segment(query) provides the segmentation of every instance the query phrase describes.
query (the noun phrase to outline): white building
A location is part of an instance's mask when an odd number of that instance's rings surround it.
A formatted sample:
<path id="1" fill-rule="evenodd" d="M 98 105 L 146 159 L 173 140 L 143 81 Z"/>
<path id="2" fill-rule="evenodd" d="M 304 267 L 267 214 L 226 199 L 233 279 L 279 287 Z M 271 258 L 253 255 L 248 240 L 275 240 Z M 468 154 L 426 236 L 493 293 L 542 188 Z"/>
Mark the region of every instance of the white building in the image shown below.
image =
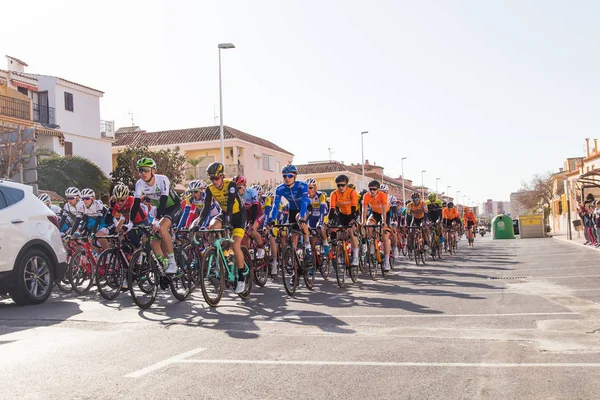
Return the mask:
<path id="1" fill-rule="evenodd" d="M 94 162 L 108 175 L 112 170 L 112 143 L 114 139 L 114 123 L 100 120 L 100 98 L 103 97 L 103 92 L 62 78 L 25 72 L 26 63 L 14 57 L 6 56 L 8 64 L 7 76 L 8 86 L 14 88 L 31 98 L 33 103 L 33 120 L 44 126 L 49 133 L 37 137 L 37 148 L 46 148 L 64 156 L 76 155 L 84 157 Z M 10 79 L 14 76 L 28 78 L 26 82 L 16 79 Z"/>
<path id="2" fill-rule="evenodd" d="M 512 207 L 511 202 L 507 201 L 493 201 L 492 199 L 488 199 L 486 202 L 481 204 L 480 209 L 480 214 L 482 217 L 489 218 L 493 217 L 499 214 L 503 214 L 507 215 L 512 216 Z"/>

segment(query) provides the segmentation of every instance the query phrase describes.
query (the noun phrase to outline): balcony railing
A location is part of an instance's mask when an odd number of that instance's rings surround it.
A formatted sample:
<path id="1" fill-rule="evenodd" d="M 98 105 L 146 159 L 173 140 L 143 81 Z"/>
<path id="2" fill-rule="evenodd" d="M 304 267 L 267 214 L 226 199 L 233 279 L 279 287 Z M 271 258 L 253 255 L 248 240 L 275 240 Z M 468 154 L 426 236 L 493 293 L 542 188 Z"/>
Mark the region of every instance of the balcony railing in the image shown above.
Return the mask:
<path id="1" fill-rule="evenodd" d="M 115 126 L 114 121 L 107 121 L 101 120 L 100 126 L 101 130 L 101 137 L 106 138 L 114 138 L 115 134 Z"/>
<path id="2" fill-rule="evenodd" d="M 55 116 L 55 108 L 42 105 L 34 103 L 33 106 L 33 120 L 42 124 L 47 125 L 56 125 Z"/>
<path id="3" fill-rule="evenodd" d="M 208 180 L 208 176 L 206 173 L 206 166 L 198 166 L 194 167 L 190 166 L 185 170 L 186 179 L 191 180 L 193 179 Z M 224 173 L 226 177 L 231 178 L 237 175 L 244 175 L 244 165 L 226 164 Z"/>
<path id="4" fill-rule="evenodd" d="M 30 102 L 0 95 L 0 115 L 17 118 L 25 120 L 31 120 Z"/>

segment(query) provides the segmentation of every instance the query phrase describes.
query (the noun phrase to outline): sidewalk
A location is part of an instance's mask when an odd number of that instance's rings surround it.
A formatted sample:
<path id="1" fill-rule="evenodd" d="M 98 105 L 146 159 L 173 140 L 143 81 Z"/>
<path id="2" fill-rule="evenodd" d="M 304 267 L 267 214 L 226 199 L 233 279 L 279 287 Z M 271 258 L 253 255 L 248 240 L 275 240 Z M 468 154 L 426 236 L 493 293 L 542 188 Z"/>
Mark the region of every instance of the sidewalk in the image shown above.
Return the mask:
<path id="1" fill-rule="evenodd" d="M 579 239 L 577 236 L 577 232 L 573 232 L 572 235 L 572 240 L 569 240 L 567 234 L 557 234 L 551 235 L 552 238 L 560 240 L 564 242 L 565 242 L 577 245 L 587 248 L 595 250 L 600 251 L 600 249 L 598 249 L 593 246 L 588 245 L 584 245 L 585 241 L 585 239 L 583 233 L 581 233 Z"/>

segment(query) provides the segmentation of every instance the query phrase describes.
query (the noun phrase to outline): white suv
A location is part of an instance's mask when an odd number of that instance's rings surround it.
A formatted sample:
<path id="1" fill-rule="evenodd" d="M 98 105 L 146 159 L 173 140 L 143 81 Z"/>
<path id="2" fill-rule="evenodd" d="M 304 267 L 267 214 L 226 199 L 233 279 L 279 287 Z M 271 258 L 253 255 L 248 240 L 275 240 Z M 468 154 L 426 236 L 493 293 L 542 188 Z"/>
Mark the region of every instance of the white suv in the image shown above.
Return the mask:
<path id="1" fill-rule="evenodd" d="M 64 277 L 67 265 L 66 261 L 67 255 L 58 228 L 58 220 L 54 213 L 35 196 L 30 186 L 6 180 L 0 180 L 0 295 L 9 296 L 19 305 L 43 303 L 50 296 L 54 282 Z"/>

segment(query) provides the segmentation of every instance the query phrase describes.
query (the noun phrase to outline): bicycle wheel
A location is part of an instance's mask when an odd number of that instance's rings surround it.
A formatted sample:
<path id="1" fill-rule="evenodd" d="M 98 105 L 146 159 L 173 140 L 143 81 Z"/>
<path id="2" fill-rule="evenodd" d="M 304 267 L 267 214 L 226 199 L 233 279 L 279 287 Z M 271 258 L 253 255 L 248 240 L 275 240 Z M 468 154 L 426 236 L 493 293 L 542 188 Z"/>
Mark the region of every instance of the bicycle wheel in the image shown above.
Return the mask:
<path id="1" fill-rule="evenodd" d="M 307 288 L 311 291 L 313 289 L 314 285 L 316 270 L 315 266 L 314 259 L 312 265 L 308 265 L 306 258 L 305 258 L 303 262 L 303 278 Z"/>
<path id="2" fill-rule="evenodd" d="M 409 255 L 408 254 L 407 244 L 407 240 L 405 236 L 403 235 L 400 240 L 401 242 L 402 250 L 402 254 L 405 256 Z"/>
<path id="3" fill-rule="evenodd" d="M 169 286 L 173 295 L 177 300 L 182 301 L 186 300 L 190 293 L 193 285 L 192 263 L 194 262 L 193 255 L 190 259 L 190 254 L 184 251 L 180 248 L 176 246 L 175 251 L 176 263 L 178 268 L 176 273 L 169 276 Z"/>
<path id="4" fill-rule="evenodd" d="M 413 253 L 415 262 L 418 267 L 421 263 L 420 252 L 421 254 L 421 246 L 418 242 L 418 240 L 415 235 L 415 238 L 413 238 L 414 242 L 414 248 Z"/>
<path id="5" fill-rule="evenodd" d="M 88 258 L 85 250 L 81 249 L 73 255 L 69 263 L 68 269 L 71 271 L 70 280 L 73 290 L 78 294 L 82 295 L 89 291 L 92 285 L 94 273 L 93 263 Z"/>
<path id="6" fill-rule="evenodd" d="M 320 258 L 321 262 L 319 269 L 320 273 L 324 280 L 328 280 L 328 279 L 330 275 L 331 265 L 332 263 L 328 253 L 327 255 L 323 254 Z"/>
<path id="7" fill-rule="evenodd" d="M 340 288 L 344 288 L 346 266 L 344 252 L 343 242 L 339 242 L 336 246 L 336 252 L 335 256 L 336 256 L 334 265 L 336 273 L 336 277 L 337 283 Z"/>
<path id="8" fill-rule="evenodd" d="M 127 266 L 121 264 L 121 259 L 116 249 L 107 249 L 100 254 L 96 270 L 96 281 L 98 286 L 98 290 L 102 297 L 107 300 L 114 300 L 120 293 L 125 280 L 125 273 Z"/>
<path id="9" fill-rule="evenodd" d="M 148 309 L 154 302 L 158 293 L 159 277 L 158 268 L 155 264 L 150 255 L 148 255 L 144 249 L 138 249 L 133 254 L 131 258 L 128 270 L 127 280 L 130 293 L 135 304 L 142 309 Z"/>
<path id="10" fill-rule="evenodd" d="M 255 275 L 253 266 L 253 260 L 247 247 L 243 246 L 241 248 L 244 255 L 244 276 L 245 288 L 244 292 L 238 294 L 243 300 L 249 298 L 253 285 L 253 278 Z"/>
<path id="11" fill-rule="evenodd" d="M 199 275 L 200 277 L 199 282 L 204 299 L 212 307 L 216 307 L 219 303 L 223 294 L 225 286 L 225 271 L 222 260 L 216 248 L 210 246 L 204 253 Z"/>
<path id="12" fill-rule="evenodd" d="M 260 287 L 264 287 L 268 280 L 269 275 L 268 270 L 269 265 L 268 258 L 266 254 L 262 259 L 257 259 L 251 260 L 254 280 Z M 256 250 L 255 252 L 255 258 L 256 256 Z"/>
<path id="13" fill-rule="evenodd" d="M 370 276 L 373 281 L 377 280 L 377 274 L 378 264 L 375 252 L 377 249 L 375 248 L 375 244 L 373 240 L 372 239 L 369 243 L 368 248 L 368 252 L 367 256 L 369 271 Z"/>
<path id="14" fill-rule="evenodd" d="M 428 251 L 424 248 L 426 247 L 422 247 L 420 253 L 419 252 L 418 257 L 420 257 L 421 261 L 421 264 L 424 265 L 426 264 L 426 251 Z"/>
<path id="15" fill-rule="evenodd" d="M 60 280 L 56 280 L 56 285 L 59 289 L 61 291 L 64 293 L 69 293 L 73 292 L 73 288 L 71 282 L 71 269 L 70 258 L 69 261 L 64 277 Z"/>
<path id="16" fill-rule="evenodd" d="M 349 268 L 349 274 L 351 279 L 353 283 L 356 283 L 358 279 L 361 268 L 361 264 L 363 263 L 362 256 L 359 252 L 358 265 L 353 265 L 351 264 Z"/>
<path id="17" fill-rule="evenodd" d="M 291 245 L 287 244 L 284 248 L 282 254 L 282 263 L 281 268 L 282 272 L 282 276 L 284 287 L 289 296 L 294 296 L 298 283 L 297 268 L 297 263 L 296 265 L 294 250 Z"/>

